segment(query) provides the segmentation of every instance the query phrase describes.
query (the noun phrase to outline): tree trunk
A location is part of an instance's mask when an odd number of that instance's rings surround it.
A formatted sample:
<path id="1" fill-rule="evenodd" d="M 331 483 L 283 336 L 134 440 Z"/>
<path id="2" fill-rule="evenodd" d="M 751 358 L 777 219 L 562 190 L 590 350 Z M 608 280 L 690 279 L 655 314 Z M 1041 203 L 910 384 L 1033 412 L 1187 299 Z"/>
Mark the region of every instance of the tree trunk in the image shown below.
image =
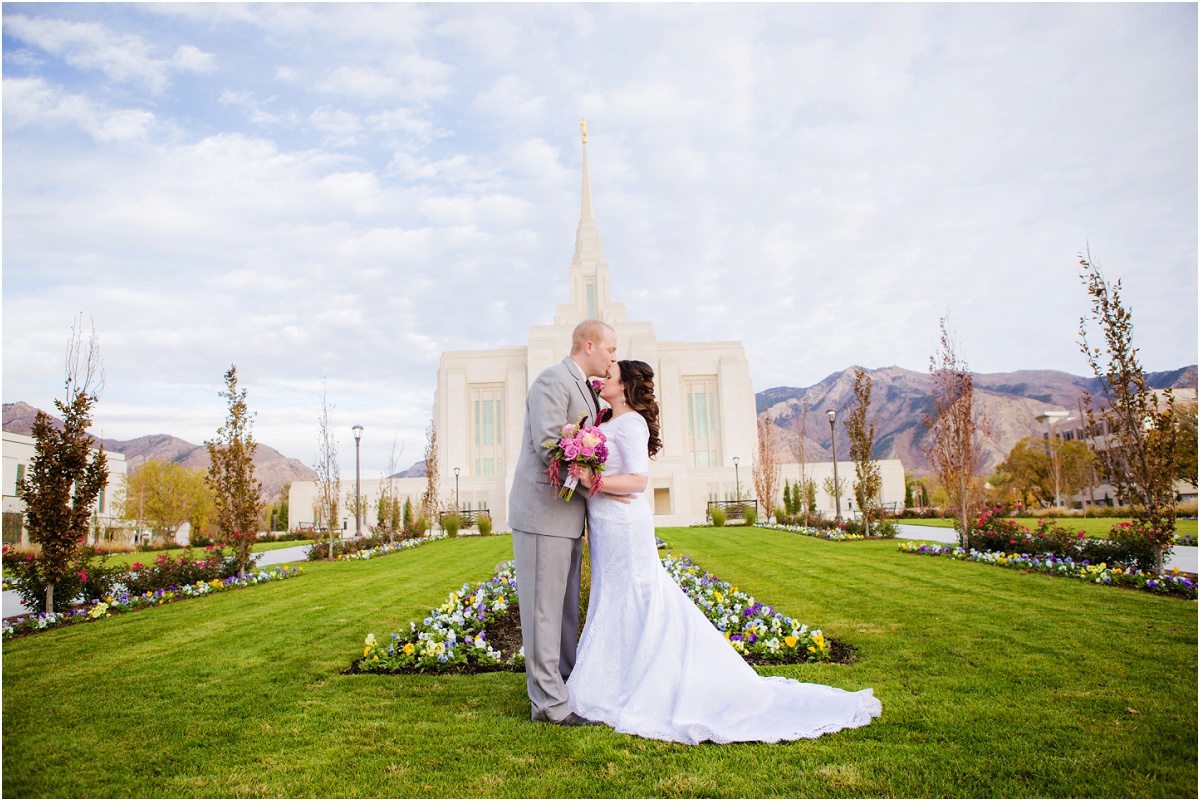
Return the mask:
<path id="1" fill-rule="evenodd" d="M 55 582 L 48 582 L 46 586 L 46 603 L 45 608 L 47 613 L 52 613 L 54 609 L 53 603 Z"/>

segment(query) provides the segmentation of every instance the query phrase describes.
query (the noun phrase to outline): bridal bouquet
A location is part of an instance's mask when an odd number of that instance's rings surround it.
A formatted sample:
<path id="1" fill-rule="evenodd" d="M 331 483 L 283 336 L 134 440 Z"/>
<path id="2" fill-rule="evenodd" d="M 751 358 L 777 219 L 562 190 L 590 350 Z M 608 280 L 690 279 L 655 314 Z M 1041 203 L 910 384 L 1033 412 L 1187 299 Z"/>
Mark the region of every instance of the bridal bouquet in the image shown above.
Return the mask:
<path id="1" fill-rule="evenodd" d="M 568 469 L 574 465 L 590 467 L 596 475 L 589 493 L 590 498 L 603 487 L 601 475 L 608 453 L 605 434 L 596 426 L 586 426 L 581 423 L 585 415 L 580 418 L 579 423 L 566 425 L 562 428 L 560 438 L 545 441 L 542 446 L 550 450 L 551 458 L 547 473 L 553 487 L 561 487 L 557 496 L 566 501 L 571 500 L 579 478 L 569 474 L 565 482 L 560 481 L 560 471 L 565 465 Z"/>

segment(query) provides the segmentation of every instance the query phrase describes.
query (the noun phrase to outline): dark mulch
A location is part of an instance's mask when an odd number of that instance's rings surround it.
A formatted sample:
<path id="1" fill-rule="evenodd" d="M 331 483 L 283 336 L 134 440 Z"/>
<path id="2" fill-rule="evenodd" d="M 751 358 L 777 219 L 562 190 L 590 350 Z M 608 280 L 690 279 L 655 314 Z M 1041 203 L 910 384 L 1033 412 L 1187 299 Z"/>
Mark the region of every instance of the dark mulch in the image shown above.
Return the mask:
<path id="1" fill-rule="evenodd" d="M 509 665 L 489 665 L 459 664 L 440 669 L 426 668 L 406 668 L 389 671 L 365 670 L 360 667 L 363 660 L 359 657 L 347 668 L 341 671 L 343 675 L 392 673 L 397 675 L 426 674 L 448 675 L 499 672 L 525 672 L 523 667 L 515 668 Z M 522 635 L 518 607 L 513 605 L 506 614 L 486 629 L 486 639 L 492 647 L 498 650 L 507 658 L 519 651 L 522 645 Z M 839 664 L 850 664 L 856 661 L 856 648 L 831 638 L 826 638 L 831 648 L 831 662 Z M 771 659 L 754 656 L 744 656 L 745 660 L 751 665 L 770 666 L 801 663 L 807 660 L 793 658 Z"/>

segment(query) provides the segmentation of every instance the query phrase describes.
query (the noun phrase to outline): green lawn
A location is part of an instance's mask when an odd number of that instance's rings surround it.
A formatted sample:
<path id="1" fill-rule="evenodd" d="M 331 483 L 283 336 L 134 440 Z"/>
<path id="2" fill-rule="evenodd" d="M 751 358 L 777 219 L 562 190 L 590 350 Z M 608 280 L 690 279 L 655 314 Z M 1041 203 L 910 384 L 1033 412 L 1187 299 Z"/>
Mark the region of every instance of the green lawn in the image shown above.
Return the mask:
<path id="1" fill-rule="evenodd" d="M 3 796 L 573 797 L 606 796 L 1197 797 L 1197 616 L 1196 603 L 899 552 L 895 542 L 831 543 L 775 530 L 661 529 L 660 536 L 719 576 L 859 649 L 857 664 L 784 666 L 761 671 L 853 689 L 874 687 L 884 716 L 865 728 L 794 743 L 685 746 L 643 740 L 602 729 L 569 729 L 529 723 L 523 675 L 419 676 L 339 675 L 361 651 L 363 636 L 403 630 L 464 581 L 483 579 L 512 554 L 509 537 L 446 540 L 367 562 L 310 564 L 302 578 L 193 600 L 4 643 L 3 650 Z"/>
<path id="2" fill-rule="evenodd" d="M 1113 524 L 1122 521 L 1116 518 L 1065 518 L 1054 521 L 1060 526 L 1076 531 L 1082 531 L 1090 537 L 1097 537 L 1105 535 L 1109 532 Z M 953 520 L 941 519 L 903 519 L 896 521 L 902 524 L 946 528 L 952 528 L 954 524 Z M 1176 532 L 1181 535 L 1188 534 L 1197 535 L 1197 520 L 1176 520 Z M 1032 529 L 1036 527 L 1038 522 L 1036 518 L 1009 518 Z"/>
<path id="3" fill-rule="evenodd" d="M 159 555 L 177 556 L 183 553 L 186 549 L 178 548 L 156 551 L 137 552 L 125 554 L 115 554 L 109 557 L 108 564 L 113 565 L 130 565 L 136 562 L 151 564 Z M 311 544 L 314 540 L 299 540 L 293 541 L 256 543 L 252 548 L 253 552 L 263 552 Z M 194 548 L 193 550 L 198 556 L 206 552 L 204 548 Z M 232 551 L 226 549 L 226 554 Z"/>

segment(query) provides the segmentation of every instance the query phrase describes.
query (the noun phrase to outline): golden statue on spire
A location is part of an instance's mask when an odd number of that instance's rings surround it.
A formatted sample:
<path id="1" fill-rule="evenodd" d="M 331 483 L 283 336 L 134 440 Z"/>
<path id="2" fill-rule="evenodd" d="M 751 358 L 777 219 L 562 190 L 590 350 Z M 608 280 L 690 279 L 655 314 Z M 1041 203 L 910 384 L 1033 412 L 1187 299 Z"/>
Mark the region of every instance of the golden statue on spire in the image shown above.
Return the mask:
<path id="1" fill-rule="evenodd" d="M 588 124 L 586 119 L 581 120 L 582 141 L 586 146 L 587 140 L 587 126 Z"/>

